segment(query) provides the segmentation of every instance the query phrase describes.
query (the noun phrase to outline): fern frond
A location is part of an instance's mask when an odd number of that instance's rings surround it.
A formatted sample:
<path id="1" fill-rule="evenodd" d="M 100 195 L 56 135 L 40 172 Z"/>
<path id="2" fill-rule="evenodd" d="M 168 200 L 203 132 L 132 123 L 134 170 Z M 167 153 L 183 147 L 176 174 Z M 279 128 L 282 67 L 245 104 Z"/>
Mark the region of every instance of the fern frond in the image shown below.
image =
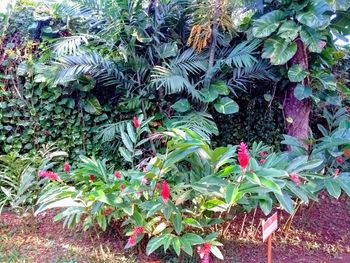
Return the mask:
<path id="1" fill-rule="evenodd" d="M 96 140 L 98 140 L 102 143 L 111 142 L 115 140 L 120 137 L 120 132 L 121 130 L 125 130 L 126 126 L 126 125 L 129 121 L 130 120 L 126 120 L 124 121 L 120 121 L 116 123 L 108 124 L 102 126 L 98 128 L 98 133 L 96 136 Z"/>

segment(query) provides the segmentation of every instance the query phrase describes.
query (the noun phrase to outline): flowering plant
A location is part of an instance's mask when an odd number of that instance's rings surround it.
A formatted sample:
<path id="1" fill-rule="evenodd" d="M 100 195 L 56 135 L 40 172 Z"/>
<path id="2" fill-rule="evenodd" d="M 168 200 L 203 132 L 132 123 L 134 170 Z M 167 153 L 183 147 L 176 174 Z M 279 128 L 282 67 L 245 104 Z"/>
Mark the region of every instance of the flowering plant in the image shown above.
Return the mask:
<path id="1" fill-rule="evenodd" d="M 323 160 L 305 158 L 292 152 L 275 153 L 261 143 L 253 143 L 250 148 L 245 142 L 237 146 L 229 146 L 212 149 L 209 142 L 191 130 L 172 129 L 159 135 L 168 140 L 166 151 L 158 154 L 147 162 L 143 169 L 115 170 L 109 169 L 106 161 L 83 157 L 78 169 L 71 172 L 71 179 L 55 181 L 45 188 L 39 200 L 39 207 L 36 214 L 53 207 L 66 207 L 56 216 L 56 220 L 65 219 L 65 225 L 74 226 L 82 219 L 85 229 L 96 223 L 104 230 L 112 220 L 119 220 L 128 238 L 126 248 L 136 246 L 143 238 L 148 240 L 146 251 L 149 255 L 161 247 L 166 251 L 171 248 L 179 255 L 183 252 L 193 256 L 194 246 L 203 262 L 207 262 L 211 255 L 224 259 L 220 249 L 220 232 L 212 233 L 212 227 L 221 225 L 232 218 L 232 214 L 240 209 L 232 209 L 235 205 L 248 211 L 254 208 L 260 208 L 267 216 L 274 206 L 279 206 L 289 213 L 293 212 L 295 199 L 299 199 L 307 204 L 310 198 L 315 199 L 322 188 L 315 187 L 315 182 L 322 178 L 319 172 L 322 168 Z M 264 162 L 259 161 L 264 157 Z"/>

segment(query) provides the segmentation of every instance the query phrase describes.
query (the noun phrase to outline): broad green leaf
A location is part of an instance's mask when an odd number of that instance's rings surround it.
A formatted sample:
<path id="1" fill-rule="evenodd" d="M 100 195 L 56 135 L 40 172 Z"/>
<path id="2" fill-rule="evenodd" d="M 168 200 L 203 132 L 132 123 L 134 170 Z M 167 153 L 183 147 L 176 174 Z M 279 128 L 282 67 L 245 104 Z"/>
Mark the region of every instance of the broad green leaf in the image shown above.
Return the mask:
<path id="1" fill-rule="evenodd" d="M 338 199 L 341 193 L 341 188 L 337 181 L 332 178 L 327 180 L 326 179 L 325 184 L 326 188 L 329 194 L 337 199 Z"/>
<path id="2" fill-rule="evenodd" d="M 274 10 L 264 15 L 258 19 L 254 21 L 253 26 L 252 32 L 254 37 L 261 38 L 267 37 L 273 33 L 275 31 L 276 31 L 280 24 L 280 23 L 285 17 L 286 16 L 284 12 L 279 10 Z"/>
<path id="3" fill-rule="evenodd" d="M 171 106 L 175 111 L 180 112 L 186 112 L 190 110 L 191 108 L 191 106 L 188 100 L 186 99 L 181 99 L 179 100 Z"/>
<path id="4" fill-rule="evenodd" d="M 311 28 L 307 27 L 303 27 L 300 33 L 301 40 L 302 40 L 310 52 L 322 53 L 323 48 L 321 44 L 324 38 L 315 30 Z"/>
<path id="5" fill-rule="evenodd" d="M 119 147 L 119 151 L 122 156 L 126 161 L 131 162 L 132 162 L 132 158 L 129 152 L 123 147 Z"/>
<path id="6" fill-rule="evenodd" d="M 294 209 L 293 206 L 293 202 L 290 196 L 285 192 L 281 193 L 283 194 L 274 193 L 275 196 L 281 205 L 285 210 L 287 212 L 290 214 L 292 214 Z"/>
<path id="7" fill-rule="evenodd" d="M 182 249 L 184 251 L 189 255 L 192 256 L 193 252 L 192 246 L 190 242 L 186 238 L 180 237 L 179 237 Z"/>
<path id="8" fill-rule="evenodd" d="M 82 105 L 84 110 L 89 113 L 92 114 L 96 115 L 100 115 L 102 112 L 102 108 L 98 100 L 95 96 L 91 95 L 90 96 L 82 100 Z"/>
<path id="9" fill-rule="evenodd" d="M 175 230 L 177 234 L 180 234 L 183 228 L 182 223 L 182 217 L 181 213 L 177 212 L 174 216 L 172 220 L 174 227 Z"/>
<path id="10" fill-rule="evenodd" d="M 296 64 L 289 68 L 288 73 L 288 77 L 291 82 L 300 82 L 304 80 L 304 79 L 307 75 L 308 74 L 306 70 L 302 68 L 302 66 L 298 64 Z"/>
<path id="11" fill-rule="evenodd" d="M 277 34 L 278 34 L 279 37 L 286 39 L 294 40 L 298 35 L 301 28 L 302 27 L 298 26 L 297 25 L 294 21 L 290 20 L 289 21 L 283 22 L 283 23 L 279 29 Z"/>
<path id="12" fill-rule="evenodd" d="M 296 19 L 301 23 L 306 25 L 311 28 L 319 28 L 327 26 L 330 22 L 330 16 L 326 15 L 325 16 L 325 12 L 329 11 L 330 9 L 328 4 L 324 1 L 312 1 L 304 12 L 300 12 L 296 15 Z"/>
<path id="13" fill-rule="evenodd" d="M 173 57 L 177 55 L 178 47 L 176 42 L 171 42 L 173 43 L 165 43 L 160 46 L 157 50 L 159 51 L 159 55 L 161 59 L 164 59 L 169 57 Z"/>
<path id="14" fill-rule="evenodd" d="M 334 91 L 338 88 L 337 87 L 336 81 L 334 75 L 328 73 L 322 72 L 321 73 L 315 76 L 315 78 L 316 78 L 320 81 L 324 88 L 329 90 Z"/>
<path id="15" fill-rule="evenodd" d="M 163 245 L 166 239 L 166 235 L 162 235 L 160 236 L 156 236 L 151 239 L 148 243 L 146 249 L 146 254 L 149 255 L 161 246 Z"/>
<path id="16" fill-rule="evenodd" d="M 127 130 L 129 137 L 133 143 L 136 143 L 136 135 L 133 127 L 131 123 L 128 122 L 127 125 Z"/>
<path id="17" fill-rule="evenodd" d="M 312 94 L 312 89 L 309 87 L 305 86 L 301 84 L 297 84 L 297 85 L 294 89 L 294 95 L 298 100 L 302 100 L 311 96 Z"/>
<path id="18" fill-rule="evenodd" d="M 191 245 L 196 245 L 203 244 L 205 242 L 203 238 L 200 236 L 196 234 L 192 233 L 187 233 L 182 236 L 182 238 L 183 238 L 187 239 Z"/>
<path id="19" fill-rule="evenodd" d="M 180 238 L 179 237 L 174 237 L 172 240 L 172 245 L 178 257 L 180 254 L 181 249 L 181 245 Z"/>
<path id="20" fill-rule="evenodd" d="M 299 187 L 292 182 L 286 182 L 286 185 L 289 190 L 295 195 L 301 199 L 305 204 L 308 204 L 308 197 L 306 193 Z"/>
<path id="21" fill-rule="evenodd" d="M 229 184 L 227 187 L 226 191 L 226 195 L 225 197 L 226 203 L 231 205 L 235 203 L 237 201 L 237 197 L 239 192 L 239 186 L 234 186 L 236 185 Z"/>
<path id="22" fill-rule="evenodd" d="M 203 208 L 208 210 L 212 210 L 214 208 L 218 206 L 222 206 L 226 204 L 222 200 L 216 199 L 211 199 L 213 200 L 209 200 L 204 203 Z"/>
<path id="23" fill-rule="evenodd" d="M 279 194 L 283 194 L 282 193 L 281 189 L 278 184 L 276 184 L 273 180 L 263 177 L 261 177 L 260 180 L 262 185 L 266 187 L 275 193 Z"/>
<path id="24" fill-rule="evenodd" d="M 202 228 L 202 226 L 198 221 L 193 218 L 185 218 L 183 221 L 183 223 L 189 225 L 193 227 Z"/>
<path id="25" fill-rule="evenodd" d="M 133 152 L 133 145 L 129 137 L 125 132 L 126 131 L 121 130 L 120 134 L 121 134 L 122 141 L 125 147 L 131 152 Z"/>
<path id="26" fill-rule="evenodd" d="M 220 98 L 217 103 L 214 104 L 214 108 L 220 113 L 227 114 L 232 114 L 238 112 L 239 108 L 238 104 L 234 101 L 228 97 L 222 97 L 224 98 Z"/>
<path id="27" fill-rule="evenodd" d="M 264 198 L 266 199 L 260 199 L 259 201 L 259 205 L 262 210 L 266 216 L 267 215 L 271 213 L 269 212 L 271 212 L 273 203 L 271 198 L 269 197 Z"/>
<path id="28" fill-rule="evenodd" d="M 217 94 L 222 95 L 227 95 L 231 92 L 230 91 L 227 85 L 224 81 L 220 80 L 216 80 L 210 85 L 209 90 L 214 90 Z"/>
<path id="29" fill-rule="evenodd" d="M 287 63 L 295 54 L 297 50 L 297 44 L 294 42 L 290 42 L 282 38 L 268 38 L 264 43 L 262 58 L 269 58 L 272 65 L 282 65 Z"/>

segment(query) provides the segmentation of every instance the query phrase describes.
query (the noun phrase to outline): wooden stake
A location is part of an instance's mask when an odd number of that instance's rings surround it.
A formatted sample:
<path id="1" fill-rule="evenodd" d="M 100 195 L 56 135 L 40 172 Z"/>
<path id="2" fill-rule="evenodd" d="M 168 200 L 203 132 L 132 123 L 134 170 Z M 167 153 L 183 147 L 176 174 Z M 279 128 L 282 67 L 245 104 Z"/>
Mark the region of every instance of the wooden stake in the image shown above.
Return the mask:
<path id="1" fill-rule="evenodd" d="M 267 253 L 267 263 L 272 263 L 272 233 L 268 238 L 268 242 Z"/>

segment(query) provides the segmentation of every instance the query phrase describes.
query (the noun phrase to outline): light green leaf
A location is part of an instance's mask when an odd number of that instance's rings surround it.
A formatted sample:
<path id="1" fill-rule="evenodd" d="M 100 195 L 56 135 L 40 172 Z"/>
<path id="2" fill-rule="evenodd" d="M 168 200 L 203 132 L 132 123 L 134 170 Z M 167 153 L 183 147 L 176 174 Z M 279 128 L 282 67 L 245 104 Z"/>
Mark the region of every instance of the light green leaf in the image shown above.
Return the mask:
<path id="1" fill-rule="evenodd" d="M 212 244 L 211 249 L 211 253 L 217 257 L 218 258 L 222 260 L 224 260 L 223 254 L 221 252 L 218 248 L 217 246 L 213 246 Z"/>
<path id="2" fill-rule="evenodd" d="M 262 58 L 269 58 L 272 65 L 282 65 L 286 63 L 293 57 L 297 50 L 297 44 L 294 42 L 289 42 L 282 38 L 268 38 L 264 43 Z"/>
<path id="3" fill-rule="evenodd" d="M 301 28 L 302 27 L 298 26 L 297 25 L 294 21 L 290 20 L 285 22 L 284 22 L 279 29 L 278 33 L 277 33 L 279 37 L 286 39 L 293 40 L 297 37 Z"/>
<path id="4" fill-rule="evenodd" d="M 305 86 L 301 84 L 298 84 L 294 89 L 294 95 L 298 100 L 302 100 L 311 96 L 312 94 L 312 89 L 309 87 Z"/>
<path id="5" fill-rule="evenodd" d="M 220 98 L 217 103 L 214 104 L 214 108 L 220 113 L 227 114 L 231 114 L 235 113 L 239 111 L 239 107 L 237 103 L 228 97 L 222 97 L 224 98 Z"/>
<path id="6" fill-rule="evenodd" d="M 258 19 L 254 21 L 253 26 L 252 32 L 254 37 L 261 38 L 267 37 L 273 33 L 275 31 L 276 31 L 280 24 L 280 23 L 285 17 L 286 16 L 284 12 L 279 10 L 275 10 L 273 11 L 268 13 L 264 15 Z"/>
<path id="7" fill-rule="evenodd" d="M 160 236 L 157 236 L 152 238 L 148 243 L 146 249 L 146 254 L 149 255 L 157 249 L 164 244 L 166 236 L 164 235 Z"/>
<path id="8" fill-rule="evenodd" d="M 190 110 L 191 108 L 191 106 L 188 100 L 186 99 L 181 99 L 179 100 L 171 106 L 175 111 L 180 112 L 186 112 Z"/>
<path id="9" fill-rule="evenodd" d="M 290 196 L 285 192 L 281 193 L 283 194 L 274 193 L 275 196 L 283 208 L 290 214 L 292 214 L 294 209 L 293 208 L 293 202 Z"/>
<path id="10" fill-rule="evenodd" d="M 95 96 L 91 95 L 88 97 L 81 101 L 83 102 L 82 103 L 83 109 L 87 112 L 91 114 L 98 115 L 102 113 L 102 108 L 98 100 Z"/>
<path id="11" fill-rule="evenodd" d="M 290 69 L 288 71 L 288 77 L 290 81 L 295 82 L 300 82 L 304 80 L 304 79 L 308 74 L 306 70 L 302 68 L 302 66 L 298 64 L 291 66 Z"/>
<path id="12" fill-rule="evenodd" d="M 325 183 L 326 188 L 329 194 L 337 199 L 338 199 L 341 193 L 341 188 L 339 184 L 338 184 L 336 180 L 333 180 L 333 178 L 326 180 Z"/>

